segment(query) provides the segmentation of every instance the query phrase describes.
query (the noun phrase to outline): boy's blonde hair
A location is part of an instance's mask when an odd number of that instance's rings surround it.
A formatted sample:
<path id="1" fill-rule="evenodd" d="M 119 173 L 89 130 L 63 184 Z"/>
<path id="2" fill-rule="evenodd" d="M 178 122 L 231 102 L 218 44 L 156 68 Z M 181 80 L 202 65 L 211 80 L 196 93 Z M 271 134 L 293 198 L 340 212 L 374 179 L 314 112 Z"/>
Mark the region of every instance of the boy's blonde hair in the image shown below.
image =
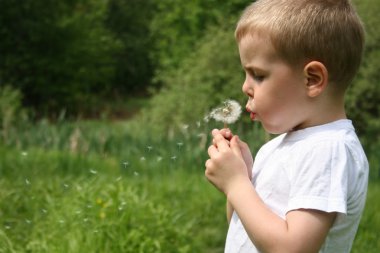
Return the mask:
<path id="1" fill-rule="evenodd" d="M 250 34 L 257 33 L 261 35 L 268 35 L 275 49 L 282 59 L 291 64 L 296 66 L 303 64 L 309 60 L 316 60 L 322 62 L 326 67 L 329 73 L 329 81 L 335 83 L 338 90 L 345 90 L 354 77 L 359 67 L 361 61 L 364 45 L 364 29 L 362 23 L 353 6 L 349 0 L 259 0 L 247 7 L 237 25 L 235 36 L 238 42 L 245 36 Z"/>

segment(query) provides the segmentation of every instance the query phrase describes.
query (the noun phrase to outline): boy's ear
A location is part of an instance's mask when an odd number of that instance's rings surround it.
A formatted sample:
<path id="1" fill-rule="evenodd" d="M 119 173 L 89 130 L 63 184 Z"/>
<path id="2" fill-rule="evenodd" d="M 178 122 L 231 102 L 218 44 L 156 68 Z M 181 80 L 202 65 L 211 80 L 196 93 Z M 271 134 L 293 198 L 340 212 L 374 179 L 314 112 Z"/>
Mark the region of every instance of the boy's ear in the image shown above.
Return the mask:
<path id="1" fill-rule="evenodd" d="M 320 62 L 316 61 L 312 61 L 305 65 L 304 70 L 304 74 L 306 79 L 306 83 L 307 95 L 310 97 L 316 97 L 322 93 L 327 86 L 328 82 L 328 72 L 324 64 Z"/>

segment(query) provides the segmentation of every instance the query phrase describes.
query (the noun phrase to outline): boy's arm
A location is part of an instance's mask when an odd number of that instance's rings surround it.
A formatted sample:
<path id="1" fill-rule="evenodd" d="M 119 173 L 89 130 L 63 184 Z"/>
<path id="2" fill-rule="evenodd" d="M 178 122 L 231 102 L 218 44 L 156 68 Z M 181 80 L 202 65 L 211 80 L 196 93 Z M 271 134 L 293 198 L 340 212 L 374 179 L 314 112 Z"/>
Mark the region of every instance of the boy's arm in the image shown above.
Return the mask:
<path id="1" fill-rule="evenodd" d="M 329 213 L 313 210 L 296 210 L 288 213 L 285 220 L 276 215 L 265 205 L 257 194 L 249 179 L 246 166 L 239 145 L 239 141 L 237 136 L 233 137 L 229 143 L 221 134 L 214 134 L 214 145 L 210 146 L 208 151 L 210 158 L 206 163 L 206 176 L 217 188 L 226 194 L 228 201 L 239 216 L 250 238 L 261 252 L 317 252 L 325 240 L 326 236 L 336 217 L 336 213 Z"/>

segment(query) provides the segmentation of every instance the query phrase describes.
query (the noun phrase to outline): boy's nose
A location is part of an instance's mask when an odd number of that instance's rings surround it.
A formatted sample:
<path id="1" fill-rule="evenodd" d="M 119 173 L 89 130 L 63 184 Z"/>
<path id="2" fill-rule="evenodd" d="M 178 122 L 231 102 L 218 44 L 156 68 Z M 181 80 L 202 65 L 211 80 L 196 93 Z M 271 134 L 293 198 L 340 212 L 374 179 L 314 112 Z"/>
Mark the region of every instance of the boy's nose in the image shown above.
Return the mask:
<path id="1" fill-rule="evenodd" d="M 249 96 L 253 97 L 253 92 L 254 94 L 252 87 L 251 88 L 247 80 L 245 80 L 245 82 L 243 84 L 242 89 L 243 93 L 244 93 Z"/>

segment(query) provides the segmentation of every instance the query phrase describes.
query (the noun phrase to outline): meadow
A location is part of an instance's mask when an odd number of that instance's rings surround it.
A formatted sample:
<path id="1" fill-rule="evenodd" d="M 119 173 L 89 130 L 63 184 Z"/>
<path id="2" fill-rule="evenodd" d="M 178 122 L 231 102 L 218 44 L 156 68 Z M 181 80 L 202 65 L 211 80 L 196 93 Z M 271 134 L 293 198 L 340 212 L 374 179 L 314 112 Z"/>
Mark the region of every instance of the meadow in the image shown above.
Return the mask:
<path id="1" fill-rule="evenodd" d="M 225 203 L 223 195 L 215 190 L 204 177 L 205 150 L 210 140 L 209 131 L 215 126 L 211 123 L 197 122 L 193 124 L 185 125 L 161 134 L 149 134 L 139 126 L 124 122 L 90 121 L 67 122 L 63 120 L 51 125 L 47 120 L 9 130 L 0 145 L 0 252 L 164 252 L 222 252 L 227 225 L 224 211 Z M 380 194 L 380 181 L 374 178 L 370 183 L 366 210 L 362 219 L 352 252 L 377 252 L 380 248 L 380 204 L 377 199 Z M 234 133 L 244 133 L 254 151 L 268 138 L 257 124 L 249 129 L 242 125 L 232 126 Z M 374 164 L 377 159 L 370 159 Z"/>

